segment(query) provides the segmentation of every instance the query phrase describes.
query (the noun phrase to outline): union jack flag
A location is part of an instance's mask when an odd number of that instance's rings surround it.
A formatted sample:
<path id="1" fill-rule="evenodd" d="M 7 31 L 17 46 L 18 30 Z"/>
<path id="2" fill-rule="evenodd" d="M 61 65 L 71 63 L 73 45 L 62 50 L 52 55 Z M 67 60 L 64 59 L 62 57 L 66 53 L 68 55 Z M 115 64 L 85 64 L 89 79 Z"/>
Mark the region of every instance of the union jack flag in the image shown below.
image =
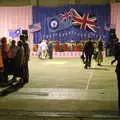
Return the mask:
<path id="1" fill-rule="evenodd" d="M 95 31 L 96 25 L 96 17 L 90 17 L 90 15 L 88 14 L 84 14 L 83 16 L 79 15 L 75 9 L 71 9 L 70 11 L 72 12 L 72 24 L 75 25 L 80 25 L 80 29 L 82 29 L 86 30 L 87 28 L 93 31 L 93 32 L 97 32 Z"/>
<path id="2" fill-rule="evenodd" d="M 63 20 L 63 21 L 68 19 L 71 18 L 71 12 L 64 12 L 64 14 L 59 14 L 60 19 Z"/>

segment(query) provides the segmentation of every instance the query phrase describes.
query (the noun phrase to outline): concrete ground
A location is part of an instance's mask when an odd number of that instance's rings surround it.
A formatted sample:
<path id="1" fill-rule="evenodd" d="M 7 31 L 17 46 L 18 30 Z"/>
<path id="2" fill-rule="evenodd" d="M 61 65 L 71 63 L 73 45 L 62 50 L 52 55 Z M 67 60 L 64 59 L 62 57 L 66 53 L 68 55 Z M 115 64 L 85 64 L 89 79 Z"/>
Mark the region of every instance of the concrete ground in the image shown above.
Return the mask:
<path id="1" fill-rule="evenodd" d="M 79 58 L 55 58 L 51 60 L 47 59 L 48 60 L 42 60 L 32 56 L 29 62 L 30 76 L 30 82 L 22 88 L 16 90 L 18 91 L 13 91 L 5 96 L 0 96 L 0 116 L 10 115 L 13 116 L 16 114 L 21 115 L 18 117 L 23 117 L 22 115 L 29 116 L 44 116 L 43 113 L 47 116 L 58 116 L 62 114 L 64 116 L 67 112 L 69 115 L 73 114 L 73 116 L 81 116 L 85 117 L 86 116 L 90 117 L 91 115 L 95 117 L 103 116 L 116 115 L 117 111 L 117 82 L 115 72 L 115 65 L 111 65 L 110 63 L 113 58 L 109 57 L 104 58 L 103 64 L 100 68 L 97 64 L 93 59 L 91 69 L 84 69 L 84 65 Z M 65 120 L 74 120 L 71 118 L 62 118 L 59 120 Z M 2 91 L 8 88 L 1 88 L 1 92 Z M 49 118 L 50 120 L 54 120 L 56 118 Z M 9 118 L 9 120 L 13 120 L 13 117 Z M 32 117 L 29 117 L 30 120 L 32 120 Z M 43 120 L 43 118 L 37 118 Z M 74 118 L 76 120 L 79 118 Z M 4 118 L 5 120 L 8 118 Z M 14 119 L 18 120 L 18 118 Z M 44 119 L 48 120 L 48 118 Z M 87 118 L 83 120 L 87 120 Z M 93 120 L 92 118 L 89 120 Z M 114 119 L 117 120 L 117 118 Z"/>

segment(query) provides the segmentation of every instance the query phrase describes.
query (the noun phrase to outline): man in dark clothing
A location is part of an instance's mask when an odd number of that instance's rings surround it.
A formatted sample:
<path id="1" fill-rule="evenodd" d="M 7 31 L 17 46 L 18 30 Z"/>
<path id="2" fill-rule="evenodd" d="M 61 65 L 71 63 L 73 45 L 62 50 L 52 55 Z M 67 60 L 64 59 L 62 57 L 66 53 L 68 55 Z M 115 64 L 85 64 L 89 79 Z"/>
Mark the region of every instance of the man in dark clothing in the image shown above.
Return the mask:
<path id="1" fill-rule="evenodd" d="M 23 71 L 24 57 L 24 50 L 22 44 L 21 40 L 20 42 L 19 40 L 17 43 L 17 50 L 15 59 L 14 64 L 15 69 L 14 67 L 15 70 L 13 76 L 14 74 L 14 79 L 17 77 L 21 77 L 20 82 L 23 83 L 23 78 L 24 74 Z"/>
<path id="2" fill-rule="evenodd" d="M 117 83 L 118 85 L 117 84 L 118 88 L 118 109 L 120 114 L 120 60 L 117 60 L 116 70 L 115 70 L 117 78 Z"/>
<path id="3" fill-rule="evenodd" d="M 117 49 L 119 48 L 117 48 L 119 43 L 119 39 L 117 38 L 116 38 L 113 45 L 114 51 L 113 50 L 114 57 L 116 57 Z M 115 61 L 116 63 L 116 58 L 114 58 L 115 59 L 111 61 L 111 63 L 112 65 Z"/>
<path id="4" fill-rule="evenodd" d="M 117 61 L 116 70 L 115 70 L 117 78 L 118 88 L 118 104 L 119 114 L 120 112 L 120 43 L 118 42 L 115 47 L 115 61 Z"/>
<path id="5" fill-rule="evenodd" d="M 101 64 L 103 61 L 103 53 L 102 53 L 104 49 L 103 41 L 101 39 L 98 43 L 98 52 L 97 59 L 96 59 L 98 63 L 98 66 L 101 66 Z"/>
<path id="6" fill-rule="evenodd" d="M 83 68 L 88 69 L 86 68 L 91 67 L 91 59 L 94 51 L 94 47 L 92 42 L 90 37 L 89 39 L 85 44 L 83 52 L 85 55 L 86 60 L 85 63 L 85 67 Z"/>
<path id="7" fill-rule="evenodd" d="M 22 42 L 24 50 L 24 57 L 23 70 L 23 74 L 24 72 L 23 77 L 23 83 L 28 83 L 29 81 L 29 72 L 28 63 L 30 55 L 30 51 L 28 43 L 27 44 L 26 40 L 24 36 L 21 36 L 20 39 Z"/>
<path id="8" fill-rule="evenodd" d="M 48 49 L 49 59 L 52 59 L 53 57 L 53 43 L 50 41 L 48 44 Z"/>
<path id="9" fill-rule="evenodd" d="M 10 74 L 14 75 L 15 71 L 16 71 L 15 68 L 16 66 L 15 65 L 16 59 L 15 61 L 17 50 L 16 42 L 17 41 L 13 40 L 12 39 L 10 47 L 9 60 L 9 70 L 10 68 L 9 73 Z M 14 77 L 13 78 L 14 80 Z"/>

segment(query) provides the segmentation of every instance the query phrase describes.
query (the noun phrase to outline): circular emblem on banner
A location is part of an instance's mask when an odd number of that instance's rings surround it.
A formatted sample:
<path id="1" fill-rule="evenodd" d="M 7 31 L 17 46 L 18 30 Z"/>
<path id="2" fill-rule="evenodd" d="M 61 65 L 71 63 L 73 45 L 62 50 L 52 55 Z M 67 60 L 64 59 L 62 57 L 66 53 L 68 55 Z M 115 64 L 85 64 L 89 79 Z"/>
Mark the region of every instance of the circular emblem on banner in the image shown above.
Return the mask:
<path id="1" fill-rule="evenodd" d="M 56 20 L 52 20 L 54 21 L 51 21 L 51 26 L 52 28 L 56 28 L 58 25 L 57 21 Z"/>
<path id="2" fill-rule="evenodd" d="M 21 34 L 20 29 L 19 29 L 14 32 L 18 35 L 20 35 Z"/>
<path id="3" fill-rule="evenodd" d="M 59 25 L 59 21 L 58 20 L 54 18 L 55 19 L 51 19 L 49 25 L 50 23 L 49 27 L 50 25 L 50 28 L 55 29 L 57 29 Z"/>

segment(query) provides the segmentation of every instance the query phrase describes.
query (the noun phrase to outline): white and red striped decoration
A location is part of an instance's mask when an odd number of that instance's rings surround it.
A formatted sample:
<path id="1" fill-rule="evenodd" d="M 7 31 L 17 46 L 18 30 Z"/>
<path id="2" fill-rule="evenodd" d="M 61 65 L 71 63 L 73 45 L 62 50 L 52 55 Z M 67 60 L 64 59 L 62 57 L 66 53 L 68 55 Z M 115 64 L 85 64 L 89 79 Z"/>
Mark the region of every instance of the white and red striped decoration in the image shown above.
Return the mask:
<path id="1" fill-rule="evenodd" d="M 82 52 L 53 52 L 53 56 L 58 57 L 80 57 L 81 53 Z"/>
<path id="2" fill-rule="evenodd" d="M 53 57 L 80 57 L 82 54 L 82 52 L 53 52 Z M 36 52 L 32 52 L 32 56 L 38 56 L 38 53 Z M 103 54 L 104 58 L 106 56 L 105 52 L 104 50 Z"/>
<path id="3" fill-rule="evenodd" d="M 53 57 L 81 57 L 79 56 L 83 53 L 79 52 L 53 52 Z M 37 52 L 33 52 L 32 55 L 33 56 L 37 56 L 39 54 Z"/>

